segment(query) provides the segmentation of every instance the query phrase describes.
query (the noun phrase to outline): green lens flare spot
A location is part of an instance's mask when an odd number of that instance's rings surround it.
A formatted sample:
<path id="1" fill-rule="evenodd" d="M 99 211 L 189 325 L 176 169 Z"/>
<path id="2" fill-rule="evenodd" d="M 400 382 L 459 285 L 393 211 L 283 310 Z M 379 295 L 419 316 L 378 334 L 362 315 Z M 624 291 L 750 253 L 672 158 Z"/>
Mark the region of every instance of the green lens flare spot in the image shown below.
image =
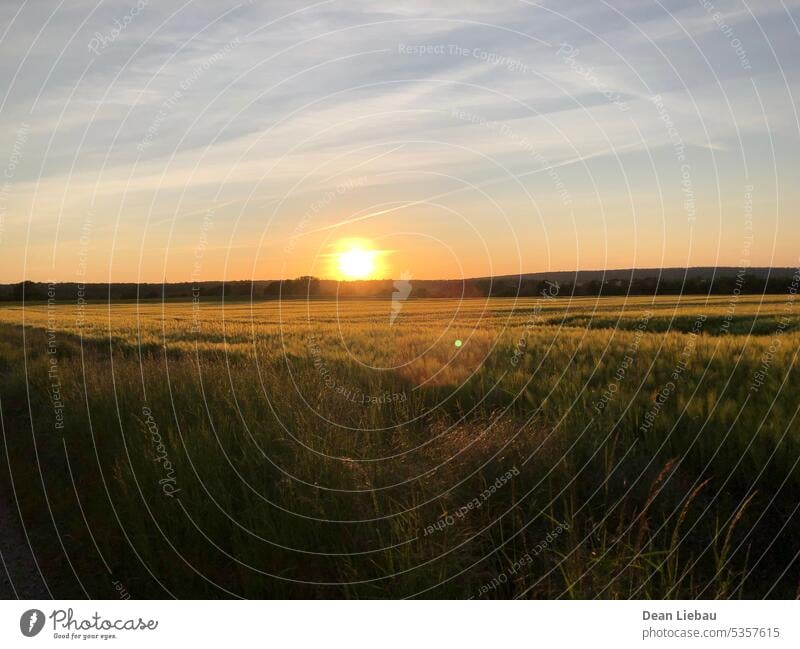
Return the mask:
<path id="1" fill-rule="evenodd" d="M 456 339 L 454 344 L 456 348 L 460 348 L 463 344 L 462 340 L 460 339 Z"/>

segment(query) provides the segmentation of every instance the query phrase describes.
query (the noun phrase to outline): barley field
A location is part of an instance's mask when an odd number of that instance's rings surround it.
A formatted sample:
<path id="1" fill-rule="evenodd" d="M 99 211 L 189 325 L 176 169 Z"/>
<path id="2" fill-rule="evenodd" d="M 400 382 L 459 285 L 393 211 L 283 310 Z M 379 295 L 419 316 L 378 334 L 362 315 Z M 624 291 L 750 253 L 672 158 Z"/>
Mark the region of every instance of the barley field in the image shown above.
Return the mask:
<path id="1" fill-rule="evenodd" d="M 798 318 L 794 295 L 574 299 L 545 293 L 528 299 L 186 302 L 13 304 L 0 308 L 0 396 L 5 456 L 2 483 L 14 502 L 49 589 L 59 597 L 235 597 L 684 598 L 795 597 L 800 585 L 800 522 Z"/>

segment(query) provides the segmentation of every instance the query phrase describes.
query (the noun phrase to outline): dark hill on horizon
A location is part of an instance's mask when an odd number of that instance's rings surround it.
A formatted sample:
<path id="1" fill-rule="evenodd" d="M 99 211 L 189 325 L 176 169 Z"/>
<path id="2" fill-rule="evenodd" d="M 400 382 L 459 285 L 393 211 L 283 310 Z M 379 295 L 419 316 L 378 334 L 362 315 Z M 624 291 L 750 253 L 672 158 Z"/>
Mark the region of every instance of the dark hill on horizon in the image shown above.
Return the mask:
<path id="1" fill-rule="evenodd" d="M 743 269 L 736 267 L 714 267 L 703 266 L 695 267 L 638 268 L 601 270 L 581 270 L 546 272 L 525 273 L 521 275 L 514 275 L 494 276 L 495 280 L 515 279 L 519 277 L 526 279 L 548 279 L 553 281 L 577 283 L 596 280 L 627 280 L 631 279 L 640 280 L 660 277 L 663 281 L 679 281 L 685 278 L 689 280 L 706 279 L 710 281 L 712 277 L 723 278 L 735 277 L 742 273 Z M 750 267 L 745 269 L 747 275 L 763 278 L 770 276 L 790 277 L 798 270 L 787 267 Z"/>
<path id="2" fill-rule="evenodd" d="M 409 298 L 510 297 L 527 297 L 541 295 L 543 290 L 560 296 L 631 295 L 722 295 L 736 292 L 754 294 L 776 294 L 789 292 L 798 269 L 759 267 L 745 269 L 730 267 L 692 267 L 688 268 L 654 268 L 542 272 L 458 280 L 410 280 Z M 302 277 L 289 280 L 255 280 L 149 283 L 83 283 L 67 282 L 51 284 L 31 281 L 0 285 L 0 301 L 39 301 L 53 299 L 57 301 L 100 300 L 214 299 L 345 298 L 390 298 L 396 288 L 392 279 L 349 281 L 326 280 L 310 277 Z"/>

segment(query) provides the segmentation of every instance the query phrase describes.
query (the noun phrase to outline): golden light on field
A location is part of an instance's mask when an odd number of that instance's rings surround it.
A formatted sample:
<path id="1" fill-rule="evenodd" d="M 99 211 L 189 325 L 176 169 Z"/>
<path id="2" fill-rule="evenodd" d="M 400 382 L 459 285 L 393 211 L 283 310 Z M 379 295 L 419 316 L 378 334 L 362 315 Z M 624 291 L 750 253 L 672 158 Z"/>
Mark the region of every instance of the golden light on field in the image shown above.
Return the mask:
<path id="1" fill-rule="evenodd" d="M 366 239 L 351 238 L 340 241 L 337 245 L 337 252 L 333 255 L 335 270 L 334 274 L 341 280 L 364 280 L 377 278 L 381 270 L 381 262 L 382 251 L 375 250 L 371 242 Z"/>

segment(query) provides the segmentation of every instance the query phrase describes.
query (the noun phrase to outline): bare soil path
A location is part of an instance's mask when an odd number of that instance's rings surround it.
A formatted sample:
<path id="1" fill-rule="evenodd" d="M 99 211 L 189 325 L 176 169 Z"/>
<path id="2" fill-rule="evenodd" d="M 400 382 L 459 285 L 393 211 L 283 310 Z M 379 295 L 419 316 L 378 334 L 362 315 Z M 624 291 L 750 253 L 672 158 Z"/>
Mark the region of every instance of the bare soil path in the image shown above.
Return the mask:
<path id="1" fill-rule="evenodd" d="M 0 599 L 50 599 L 51 595 L 38 569 L 13 500 L 2 490 L 0 494 Z"/>

